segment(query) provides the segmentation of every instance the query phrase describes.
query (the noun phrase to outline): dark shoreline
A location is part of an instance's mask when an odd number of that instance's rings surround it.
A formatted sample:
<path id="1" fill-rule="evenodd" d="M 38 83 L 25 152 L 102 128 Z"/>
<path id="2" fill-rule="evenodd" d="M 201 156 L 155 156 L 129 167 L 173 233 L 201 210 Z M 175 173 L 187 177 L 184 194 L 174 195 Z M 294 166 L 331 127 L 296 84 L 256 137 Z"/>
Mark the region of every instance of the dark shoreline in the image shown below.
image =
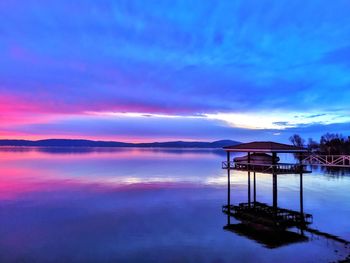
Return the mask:
<path id="1" fill-rule="evenodd" d="M 132 147 L 143 148 L 221 148 L 225 146 L 234 145 L 239 144 L 239 142 L 230 140 L 221 140 L 212 142 L 190 141 L 175 141 L 163 142 L 141 143 L 130 143 L 114 141 L 100 141 L 86 140 L 64 139 L 49 139 L 45 140 L 39 140 L 35 141 L 29 140 L 0 140 L 0 147 L 4 146 L 7 147 L 67 147 L 78 148 L 99 147 L 103 147 L 118 148 L 123 147 L 128 148 Z"/>

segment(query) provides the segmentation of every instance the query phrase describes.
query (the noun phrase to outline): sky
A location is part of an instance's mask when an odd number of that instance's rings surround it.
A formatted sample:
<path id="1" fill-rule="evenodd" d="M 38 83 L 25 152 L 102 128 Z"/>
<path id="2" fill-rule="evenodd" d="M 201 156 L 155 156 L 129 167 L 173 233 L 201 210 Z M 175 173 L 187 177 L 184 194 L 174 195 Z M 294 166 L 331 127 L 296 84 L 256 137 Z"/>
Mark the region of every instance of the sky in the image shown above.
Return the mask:
<path id="1" fill-rule="evenodd" d="M 128 141 L 209 140 L 231 139 L 240 141 L 269 140 L 284 142 L 294 133 L 317 139 L 326 132 L 350 134 L 350 2 L 346 0 L 292 0 L 224 0 L 220 1 L 204 0 L 98 0 L 7 0 L 0 2 L 0 138 L 24 139 L 75 138 Z"/>

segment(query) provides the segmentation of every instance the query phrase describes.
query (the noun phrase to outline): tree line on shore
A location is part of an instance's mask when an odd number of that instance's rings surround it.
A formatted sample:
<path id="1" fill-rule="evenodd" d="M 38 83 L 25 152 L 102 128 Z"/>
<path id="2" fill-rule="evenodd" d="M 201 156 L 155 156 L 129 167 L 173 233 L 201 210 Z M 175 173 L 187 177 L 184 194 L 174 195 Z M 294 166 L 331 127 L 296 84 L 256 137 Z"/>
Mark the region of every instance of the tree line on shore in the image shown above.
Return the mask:
<path id="1" fill-rule="evenodd" d="M 306 142 L 299 134 L 295 134 L 289 138 L 290 141 L 293 145 L 301 147 L 305 147 L 311 152 L 321 154 L 333 155 L 337 155 L 350 154 L 350 136 L 344 136 L 340 134 L 327 133 L 320 137 L 319 143 L 310 137 Z"/>

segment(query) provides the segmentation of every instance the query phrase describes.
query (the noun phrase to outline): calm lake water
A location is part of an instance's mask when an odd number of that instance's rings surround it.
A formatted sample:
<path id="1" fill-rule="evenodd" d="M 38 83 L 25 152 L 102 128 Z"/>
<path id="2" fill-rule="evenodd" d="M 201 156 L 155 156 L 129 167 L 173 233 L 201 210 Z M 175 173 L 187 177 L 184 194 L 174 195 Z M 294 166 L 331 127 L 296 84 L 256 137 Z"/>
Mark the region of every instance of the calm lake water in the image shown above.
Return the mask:
<path id="1" fill-rule="evenodd" d="M 226 202 L 226 173 L 221 168 L 221 161 L 225 160 L 225 155 L 219 150 L 141 149 L 90 149 L 0 148 L 0 262 L 277 262 L 329 262 L 344 258 L 350 253 L 344 245 L 320 236 L 307 234 L 310 240 L 272 249 L 245 237 L 223 230 L 227 218 L 220 209 Z M 350 240 L 350 173 L 330 173 L 316 170 L 311 174 L 304 174 L 304 210 L 314 216 L 312 227 Z M 299 176 L 283 175 L 278 178 L 278 206 L 299 210 Z M 247 175 L 242 172 L 232 172 L 232 203 L 247 201 Z M 257 174 L 257 200 L 272 204 L 272 175 Z"/>

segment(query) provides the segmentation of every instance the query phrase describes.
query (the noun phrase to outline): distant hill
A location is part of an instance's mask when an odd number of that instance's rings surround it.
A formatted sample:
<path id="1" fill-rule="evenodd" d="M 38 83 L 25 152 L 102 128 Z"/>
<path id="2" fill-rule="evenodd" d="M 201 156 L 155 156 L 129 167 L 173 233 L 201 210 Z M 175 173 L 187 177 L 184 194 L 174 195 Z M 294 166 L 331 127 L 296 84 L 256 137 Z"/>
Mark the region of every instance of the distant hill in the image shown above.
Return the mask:
<path id="1" fill-rule="evenodd" d="M 239 144 L 240 142 L 229 140 L 218 140 L 220 141 L 208 142 L 194 142 L 178 141 L 162 142 L 146 143 L 142 143 L 136 144 L 138 148 L 139 147 L 157 147 L 178 148 L 221 148 L 225 146 L 234 145 Z"/>
<path id="2" fill-rule="evenodd" d="M 241 143 L 236 141 L 230 140 L 222 140 L 211 142 L 199 142 L 177 141 L 164 142 L 142 143 L 130 143 L 111 141 L 97 141 L 87 140 L 65 139 L 48 139 L 46 140 L 39 140 L 35 141 L 27 140 L 0 140 L 0 146 L 16 146 L 39 147 L 146 147 L 152 147 L 175 148 L 221 148 L 225 146 L 234 145 Z"/>

